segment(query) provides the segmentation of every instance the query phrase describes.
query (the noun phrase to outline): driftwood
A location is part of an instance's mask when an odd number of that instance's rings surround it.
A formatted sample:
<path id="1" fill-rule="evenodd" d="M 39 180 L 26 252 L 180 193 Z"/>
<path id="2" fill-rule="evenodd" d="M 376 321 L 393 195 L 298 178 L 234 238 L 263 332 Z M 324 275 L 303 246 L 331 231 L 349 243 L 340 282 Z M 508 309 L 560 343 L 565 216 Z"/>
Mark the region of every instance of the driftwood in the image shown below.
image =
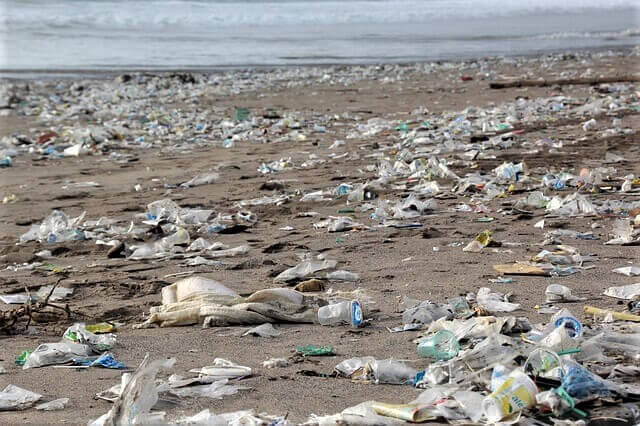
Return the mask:
<path id="1" fill-rule="evenodd" d="M 63 311 L 69 319 L 71 316 L 71 311 L 68 304 L 60 305 L 49 302 L 49 299 L 63 278 L 61 278 L 54 284 L 44 301 L 32 303 L 30 296 L 28 302 L 16 308 L 6 311 L 0 312 L 0 333 L 5 334 L 11 334 L 17 332 L 18 325 L 25 321 L 24 330 L 27 330 L 35 315 L 49 317 L 57 311 Z M 30 295 L 29 290 L 25 288 L 27 295 Z"/>
<path id="2" fill-rule="evenodd" d="M 610 83 L 627 82 L 640 82 L 640 76 L 636 75 L 620 75 L 618 76 L 583 78 L 575 78 L 553 79 L 548 80 L 542 79 L 526 79 L 506 80 L 491 82 L 489 86 L 492 89 L 499 89 L 521 87 L 545 87 L 557 85 L 594 85 Z"/>

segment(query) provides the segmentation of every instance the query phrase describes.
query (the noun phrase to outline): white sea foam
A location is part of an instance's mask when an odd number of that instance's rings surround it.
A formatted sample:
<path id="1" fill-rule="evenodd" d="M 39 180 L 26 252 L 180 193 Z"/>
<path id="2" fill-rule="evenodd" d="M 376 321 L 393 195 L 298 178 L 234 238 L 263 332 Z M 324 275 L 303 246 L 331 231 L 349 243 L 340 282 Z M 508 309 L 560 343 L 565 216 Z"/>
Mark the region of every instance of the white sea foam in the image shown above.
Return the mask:
<path id="1" fill-rule="evenodd" d="M 637 44 L 640 38 L 638 9 L 632 0 L 277 0 L 0 0 L 0 69 L 71 69 L 209 67 L 235 65 L 271 65 L 317 63 L 357 63 L 406 61 L 524 53 L 587 47 L 608 47 Z"/>

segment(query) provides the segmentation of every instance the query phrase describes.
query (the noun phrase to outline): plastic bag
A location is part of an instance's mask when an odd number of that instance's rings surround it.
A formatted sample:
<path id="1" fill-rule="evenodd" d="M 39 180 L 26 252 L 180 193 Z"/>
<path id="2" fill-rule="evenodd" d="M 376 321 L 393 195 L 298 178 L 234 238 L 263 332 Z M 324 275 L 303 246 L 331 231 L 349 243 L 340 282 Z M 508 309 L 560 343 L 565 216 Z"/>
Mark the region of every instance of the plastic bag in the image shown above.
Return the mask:
<path id="1" fill-rule="evenodd" d="M 6 386 L 2 392 L 0 392 L 0 411 L 19 410 L 23 410 L 30 407 L 43 396 L 11 384 Z"/>
<path id="2" fill-rule="evenodd" d="M 104 415 L 89 424 L 91 426 L 114 425 L 124 425 L 156 423 L 163 423 L 164 419 L 164 413 L 149 413 L 158 400 L 158 392 L 155 383 L 156 375 L 160 369 L 168 369 L 175 363 L 175 359 L 168 359 L 149 362 L 147 355 L 143 361 L 124 386 L 122 387 L 120 396 L 116 399 L 112 408 Z"/>
<path id="3" fill-rule="evenodd" d="M 89 332 L 86 328 L 85 324 L 77 323 L 67 329 L 63 335 L 63 338 L 76 343 L 89 345 L 95 352 L 103 352 L 112 349 L 116 343 L 116 336 L 113 334 L 100 334 L 100 335 Z"/>
<path id="4" fill-rule="evenodd" d="M 478 290 L 476 301 L 480 307 L 490 312 L 511 312 L 520 308 L 519 304 L 512 303 L 504 301 L 504 295 L 497 292 L 492 292 L 489 288 L 483 287 Z"/>
<path id="5" fill-rule="evenodd" d="M 71 361 L 75 358 L 82 357 L 87 357 L 91 355 L 93 351 L 89 345 L 66 342 L 50 343 L 39 345 L 26 359 L 23 369 L 33 368 L 56 364 L 63 364 Z"/>

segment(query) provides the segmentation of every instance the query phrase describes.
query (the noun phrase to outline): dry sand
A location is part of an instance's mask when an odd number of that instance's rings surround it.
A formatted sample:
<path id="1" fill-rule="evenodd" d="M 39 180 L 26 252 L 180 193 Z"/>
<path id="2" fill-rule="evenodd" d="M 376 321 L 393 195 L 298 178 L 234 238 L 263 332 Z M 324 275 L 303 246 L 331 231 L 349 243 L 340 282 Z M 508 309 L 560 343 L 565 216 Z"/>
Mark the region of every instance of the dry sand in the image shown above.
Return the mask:
<path id="1" fill-rule="evenodd" d="M 374 232 L 329 233 L 311 227 L 316 219 L 295 217 L 299 211 L 315 210 L 323 216 L 334 215 L 346 202 L 298 203 L 250 208 L 260 220 L 249 232 L 208 237 L 232 246 L 247 244 L 252 248 L 247 257 L 230 259 L 238 267 L 219 271 L 206 267 L 181 267 L 179 259 L 156 262 L 106 258 L 106 248 L 89 241 L 47 245 L 33 242 L 15 245 L 30 223 L 38 223 L 55 208 L 74 216 L 86 210 L 88 218 L 109 217 L 125 219 L 144 211 L 148 203 L 168 196 L 182 206 L 202 206 L 220 211 L 234 211 L 235 202 L 272 193 L 258 189 L 264 181 L 293 179 L 289 189 L 307 192 L 335 186 L 344 181 L 365 181 L 360 171 L 373 161 L 365 157 L 374 141 L 385 142 L 385 133 L 371 140 L 348 139 L 338 151 L 359 152 L 360 160 L 334 160 L 308 170 L 289 170 L 266 176 L 255 171 L 261 162 L 289 156 L 299 160 L 314 152 L 328 153 L 327 146 L 337 139 L 343 139 L 350 119 L 341 118 L 324 134 L 312 134 L 306 142 L 240 143 L 229 149 L 197 147 L 190 152 L 169 154 L 153 149 L 135 152 L 139 161 L 119 165 L 101 156 L 41 160 L 20 155 L 11 168 L 0 169 L 0 195 L 17 194 L 19 202 L 0 205 L 0 292 L 56 282 L 59 277 L 36 271 L 12 271 L 3 269 L 14 262 L 33 262 L 35 253 L 47 247 L 57 254 L 52 264 L 74 267 L 63 283 L 76 289 L 69 302 L 77 320 L 89 322 L 108 320 L 124 321 L 114 355 L 133 369 L 148 352 L 153 359 L 176 357 L 173 372 L 180 374 L 221 357 L 255 368 L 256 376 L 245 381 L 252 389 L 220 400 L 189 399 L 178 405 L 162 404 L 171 419 L 207 408 L 216 413 L 242 409 L 285 415 L 297 423 L 312 413 L 329 414 L 370 399 L 401 403 L 414 399 L 421 391 L 408 386 L 356 384 L 346 379 L 304 376 L 305 369 L 327 374 L 344 358 L 368 355 L 413 360 L 416 366 L 427 365 L 415 355 L 414 332 L 391 334 L 385 329 L 402 323 L 396 305 L 400 296 L 441 302 L 449 297 L 476 291 L 496 275 L 490 265 L 527 259 L 539 251 L 543 233 L 532 226 L 544 216 L 542 209 L 525 219 L 495 213 L 504 199 L 489 202 L 495 222 L 477 223 L 478 214 L 446 211 L 465 199 L 459 196 L 441 200 L 441 212 L 421 219 L 425 227 L 433 227 L 444 234 L 437 238 L 423 238 L 422 229 L 402 230 L 380 228 Z M 160 301 L 160 287 L 176 280 L 167 274 L 189 271 L 216 279 L 243 294 L 274 286 L 272 272 L 297 264 L 296 251 L 320 250 L 329 258 L 340 260 L 343 268 L 361 275 L 358 284 L 334 284 L 332 288 L 350 290 L 361 286 L 376 302 L 370 326 L 357 330 L 306 325 L 282 325 L 283 336 L 273 339 L 240 336 L 245 327 L 203 329 L 194 327 L 133 330 L 131 326 Z M 588 86 L 575 86 L 490 90 L 486 80 L 460 81 L 462 72 L 452 69 L 391 84 L 368 79 L 347 87 L 318 83 L 290 89 L 283 88 L 203 99 L 179 107 L 206 110 L 213 105 L 224 109 L 228 118 L 236 105 L 247 108 L 257 115 L 269 108 L 282 114 L 293 111 L 344 116 L 348 111 L 365 119 L 376 117 L 403 119 L 421 105 L 434 112 L 512 101 L 517 97 L 549 97 L 556 93 L 583 99 L 593 90 Z M 71 403 L 61 412 L 24 411 L 0 413 L 1 424 L 84 424 L 106 412 L 111 405 L 92 396 L 118 382 L 121 371 L 94 368 L 87 370 L 47 368 L 24 370 L 14 364 L 16 355 L 39 344 L 58 340 L 71 321 L 37 325 L 30 335 L 0 336 L 0 362 L 9 371 L 0 377 L 0 388 L 11 383 L 53 398 L 70 397 Z M 621 309 L 615 301 L 601 295 L 604 288 L 625 281 L 610 271 L 638 258 L 638 247 L 604 246 L 601 241 L 570 240 L 582 253 L 598 255 L 595 268 L 566 278 L 516 277 L 512 284 L 489 284 L 495 291 L 510 292 L 532 321 L 545 321 L 547 316 L 537 314 L 533 307 L 544 301 L 544 288 L 555 281 L 568 286 L 596 306 Z M 608 148 L 628 158 L 631 162 L 615 165 L 625 173 L 640 173 L 636 114 L 623 116 L 623 125 L 636 129 L 633 134 L 604 141 L 593 135 L 554 154 L 527 155 L 517 144 L 494 160 L 478 160 L 478 170 L 488 172 L 506 160 L 526 162 L 530 168 L 577 170 L 599 166 Z M 332 345 L 338 355 L 314 359 L 282 369 L 265 370 L 260 364 L 270 357 L 288 357 L 296 347 L 305 344 Z M 494 231 L 497 240 L 524 243 L 505 252 L 462 253 L 462 247 L 448 247 L 449 242 L 467 242 L 486 227 Z M 19 132 L 37 136 L 46 129 L 32 118 L 13 114 L 0 118 L 1 136 Z M 638 56 L 597 59 L 588 65 L 596 74 L 638 70 Z M 162 184 L 183 182 L 217 166 L 222 177 L 217 184 L 167 191 Z M 586 136 L 579 125 L 554 126 L 522 135 L 527 141 L 560 134 L 564 140 Z M 595 231 L 603 236 L 611 226 L 612 217 L 556 219 L 576 231 L 589 231 L 594 222 L 603 226 Z M 533 71 L 541 75 L 557 75 L 565 69 L 582 70 L 580 62 L 571 59 Z M 66 181 L 100 181 L 102 188 L 61 189 Z M 495 70 L 506 75 L 518 75 L 524 71 L 507 64 Z M 277 241 L 285 244 L 278 253 L 263 253 L 263 249 Z M 368 213 L 354 213 L 358 221 L 367 222 Z M 296 228 L 292 233 L 278 230 L 287 224 Z M 583 302 L 569 306 L 580 314 Z M 145 189 L 137 193 L 132 187 L 139 182 Z"/>

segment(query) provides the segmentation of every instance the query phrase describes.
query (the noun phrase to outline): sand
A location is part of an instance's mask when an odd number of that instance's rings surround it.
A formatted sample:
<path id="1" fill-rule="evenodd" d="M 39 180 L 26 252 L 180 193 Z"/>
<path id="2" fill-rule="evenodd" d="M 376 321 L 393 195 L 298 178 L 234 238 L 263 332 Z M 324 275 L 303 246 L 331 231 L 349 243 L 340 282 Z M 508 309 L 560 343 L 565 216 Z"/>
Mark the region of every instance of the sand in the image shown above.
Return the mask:
<path id="1" fill-rule="evenodd" d="M 188 152 L 169 152 L 154 148 L 134 152 L 137 161 L 119 165 L 104 155 L 83 155 L 77 158 L 45 159 L 28 155 L 17 156 L 12 168 L 0 169 L 0 195 L 17 194 L 18 202 L 0 206 L 0 292 L 56 282 L 60 276 L 38 271 L 4 269 L 10 264 L 34 261 L 34 253 L 46 248 L 58 254 L 50 263 L 73 267 L 62 283 L 75 289 L 69 303 L 75 318 L 51 323 L 39 323 L 27 334 L 0 337 L 0 363 L 9 371 L 0 377 L 0 387 L 11 383 L 53 398 L 69 397 L 71 401 L 65 410 L 52 412 L 27 411 L 0 413 L 1 424 L 84 424 L 109 410 L 110 403 L 94 399 L 94 394 L 119 382 L 120 371 L 94 368 L 87 370 L 44 368 L 24 370 L 14 364 L 14 358 L 24 350 L 58 340 L 66 327 L 76 320 L 91 322 L 107 320 L 124 322 L 113 354 L 133 369 L 147 352 L 154 359 L 173 357 L 178 360 L 172 371 L 179 374 L 211 363 L 218 356 L 254 368 L 256 375 L 243 383 L 253 389 L 220 400 L 186 399 L 179 404 L 161 403 L 171 420 L 207 408 L 216 413 L 243 409 L 288 416 L 294 423 L 304 421 L 311 413 L 331 414 L 370 399 L 401 403 L 414 399 L 421 391 L 408 386 L 360 384 L 334 377 L 310 377 L 300 373 L 309 370 L 328 375 L 342 359 L 359 356 L 410 360 L 417 368 L 428 363 L 418 358 L 413 341 L 418 332 L 390 334 L 386 328 L 402 324 L 396 303 L 403 296 L 440 302 L 450 297 L 473 292 L 484 286 L 513 295 L 512 300 L 523 305 L 518 314 L 536 322 L 548 319 L 533 308 L 543 302 L 546 285 L 557 282 L 568 286 L 589 301 L 566 305 L 581 316 L 584 303 L 621 310 L 619 302 L 601 295 L 607 286 L 632 282 L 610 271 L 637 259 L 638 247 L 603 245 L 614 218 L 601 216 L 550 219 L 575 231 L 594 231 L 603 237 L 599 241 L 567 240 L 582 253 L 597 255 L 596 267 L 568 277 L 515 277 L 511 284 L 490 284 L 487 279 L 496 276 L 491 265 L 529 259 L 539 251 L 544 232 L 533 227 L 546 213 L 535 209 L 532 217 L 508 216 L 496 212 L 506 200 L 498 198 L 488 203 L 494 222 L 480 224 L 477 213 L 447 211 L 467 198 L 455 195 L 439 201 L 440 211 L 419 219 L 424 228 L 401 230 L 390 228 L 334 234 L 311 227 L 318 219 L 296 217 L 298 212 L 313 210 L 326 217 L 345 207 L 345 200 L 248 207 L 260 220 L 246 233 L 206 236 L 232 246 L 249 244 L 249 256 L 227 260 L 238 266 L 220 271 L 207 266 L 183 267 L 178 259 L 156 262 L 106 258 L 107 248 L 88 241 L 49 245 L 33 242 L 15 245 L 31 223 L 38 223 L 55 208 L 75 216 L 86 210 L 88 218 L 132 219 L 133 214 L 145 212 L 147 203 L 167 197 L 186 207 L 202 206 L 225 212 L 237 210 L 234 206 L 239 201 L 273 194 L 259 188 L 267 179 L 290 180 L 287 187 L 304 193 L 336 186 L 342 182 L 362 182 L 374 174 L 366 171 L 374 143 L 387 144 L 389 131 L 368 139 L 345 139 L 354 122 L 351 117 L 403 120 L 422 105 L 434 113 L 512 101 L 517 98 L 551 97 L 556 93 L 582 100 L 594 92 L 590 86 L 572 86 L 489 90 L 487 79 L 455 68 L 430 73 L 416 73 L 401 81 L 386 83 L 382 78 L 362 79 L 347 86 L 314 80 L 287 89 L 283 83 L 270 88 L 197 99 L 175 105 L 183 111 L 216 109 L 216 114 L 229 118 L 238 105 L 258 115 L 271 108 L 281 114 L 296 112 L 310 120 L 319 115 L 339 115 L 325 133 L 312 133 L 305 142 L 284 141 L 259 144 L 241 141 L 228 150 L 219 145 L 195 146 Z M 160 304 L 160 288 L 177 279 L 166 275 L 189 271 L 218 280 L 242 294 L 275 286 L 273 272 L 297 263 L 296 251 L 315 250 L 342 262 L 340 267 L 360 274 L 361 282 L 330 285 L 337 290 L 365 289 L 375 302 L 370 325 L 360 330 L 314 325 L 282 325 L 283 336 L 272 339 L 240 336 L 246 327 L 202 329 L 198 326 L 134 330 L 130 325 L 141 322 L 151 306 Z M 520 136 L 531 142 L 548 136 L 573 142 L 554 152 L 531 154 L 517 144 L 492 159 L 477 160 L 477 171 L 489 172 L 504 161 L 525 161 L 538 177 L 547 169 L 575 171 L 600 166 L 607 150 L 623 155 L 630 161 L 615 165 L 620 175 L 639 172 L 638 111 L 619 117 L 634 131 L 623 137 L 602 138 L 594 132 L 584 132 L 579 123 L 565 125 L 558 123 Z M 527 72 L 552 78 L 567 70 L 609 74 L 638 70 L 638 55 L 594 57 L 585 63 L 569 56 L 564 60 L 532 60 L 523 64 L 499 63 L 492 68 L 497 75 L 517 76 Z M 313 168 L 286 170 L 271 176 L 257 172 L 259 164 L 290 156 L 299 164 L 311 153 L 325 155 L 336 138 L 347 142 L 335 152 L 357 152 L 361 158 L 332 160 Z M 296 347 L 306 344 L 333 345 L 336 356 L 311 359 L 282 369 L 263 369 L 260 364 L 270 357 L 288 357 Z M 33 118 L 10 113 L 0 118 L 1 136 L 23 133 L 36 137 L 49 127 Z M 492 229 L 497 240 L 523 244 L 475 253 L 462 253 L 462 246 L 447 246 L 452 242 L 468 243 L 483 229 Z M 218 183 L 186 189 L 166 189 L 164 183 L 179 183 L 215 168 L 221 175 Z M 62 189 L 67 181 L 98 181 L 103 187 Z M 594 200 L 611 198 L 637 202 L 639 197 L 594 193 Z M 430 226 L 442 232 L 441 236 L 425 239 L 422 231 Z M 262 249 L 276 242 L 285 243 L 281 251 L 266 254 Z M 355 212 L 356 220 L 368 223 L 368 212 Z M 402 191 L 391 192 L 384 196 L 397 200 Z M 461 81 L 462 74 L 475 76 L 472 81 Z M 278 230 L 293 225 L 294 231 Z M 144 190 L 135 192 L 137 182 Z"/>

